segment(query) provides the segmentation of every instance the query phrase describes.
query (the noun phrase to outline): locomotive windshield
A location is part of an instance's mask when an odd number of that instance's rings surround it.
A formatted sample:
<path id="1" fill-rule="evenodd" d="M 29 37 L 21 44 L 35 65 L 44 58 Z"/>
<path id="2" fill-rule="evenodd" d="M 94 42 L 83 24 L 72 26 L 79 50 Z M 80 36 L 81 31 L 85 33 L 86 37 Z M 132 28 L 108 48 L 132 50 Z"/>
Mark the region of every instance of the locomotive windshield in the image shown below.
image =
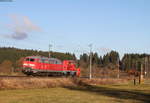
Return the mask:
<path id="1" fill-rule="evenodd" d="M 36 60 L 32 58 L 26 58 L 26 61 L 29 61 L 34 62 Z"/>

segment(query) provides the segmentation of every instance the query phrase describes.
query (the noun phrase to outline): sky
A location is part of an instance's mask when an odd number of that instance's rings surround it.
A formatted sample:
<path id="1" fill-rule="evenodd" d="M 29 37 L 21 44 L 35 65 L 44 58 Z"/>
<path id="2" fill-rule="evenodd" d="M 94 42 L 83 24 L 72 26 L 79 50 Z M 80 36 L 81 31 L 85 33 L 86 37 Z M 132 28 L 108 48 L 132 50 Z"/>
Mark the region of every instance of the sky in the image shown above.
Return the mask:
<path id="1" fill-rule="evenodd" d="M 100 55 L 103 55 L 111 50 L 114 50 L 119 52 L 122 57 L 126 53 L 150 53 L 150 47 L 149 49 L 150 39 L 150 0 L 12 0 L 12 2 L 0 2 L 0 47 L 15 47 L 25 49 L 31 49 L 47 51 L 48 49 L 48 44 L 52 45 L 51 50 L 59 52 L 69 52 L 74 53 L 78 56 L 83 53 L 89 53 L 89 44 L 92 44 L 92 51 L 96 52 Z"/>

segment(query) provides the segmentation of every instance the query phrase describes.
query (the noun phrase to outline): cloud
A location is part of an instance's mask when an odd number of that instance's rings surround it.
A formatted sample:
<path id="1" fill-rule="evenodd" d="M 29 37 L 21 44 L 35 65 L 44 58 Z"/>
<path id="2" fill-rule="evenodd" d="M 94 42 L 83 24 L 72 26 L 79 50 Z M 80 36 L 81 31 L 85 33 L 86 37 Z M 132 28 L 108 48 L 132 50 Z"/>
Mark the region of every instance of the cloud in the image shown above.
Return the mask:
<path id="1" fill-rule="evenodd" d="M 39 27 L 32 23 L 28 17 L 24 16 L 23 19 L 24 25 L 26 30 L 29 31 L 41 31 L 41 29 Z"/>
<path id="2" fill-rule="evenodd" d="M 5 35 L 5 37 L 17 40 L 22 40 L 28 37 L 28 34 L 24 32 L 15 31 L 14 33 L 9 35 Z"/>
<path id="3" fill-rule="evenodd" d="M 8 28 L 10 29 L 11 33 L 7 34 L 4 35 L 4 37 L 16 40 L 22 40 L 27 38 L 31 32 L 40 32 L 41 30 L 41 28 L 36 25 L 26 16 L 14 15 L 15 14 L 11 15 L 10 16 L 11 20 L 12 18 L 12 23 L 7 25 Z"/>

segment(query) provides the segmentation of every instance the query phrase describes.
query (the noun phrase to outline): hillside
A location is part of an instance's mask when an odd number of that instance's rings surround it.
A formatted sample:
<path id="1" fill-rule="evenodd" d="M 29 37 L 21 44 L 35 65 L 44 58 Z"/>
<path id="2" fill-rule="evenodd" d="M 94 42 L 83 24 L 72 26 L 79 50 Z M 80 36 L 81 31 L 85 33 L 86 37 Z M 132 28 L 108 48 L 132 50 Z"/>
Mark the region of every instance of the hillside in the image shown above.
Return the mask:
<path id="1" fill-rule="evenodd" d="M 14 68 L 14 70 L 19 67 L 21 66 L 21 62 L 24 57 L 28 56 L 37 55 L 44 56 L 48 57 L 48 52 L 44 51 L 31 50 L 27 49 L 21 49 L 9 47 L 1 47 L 0 50 L 0 72 L 8 72 L 12 71 L 9 69 Z M 51 57 L 57 58 L 61 60 L 65 60 L 65 59 L 69 60 L 73 60 L 76 59 L 75 55 L 70 53 L 65 53 L 55 52 L 51 52 Z"/>

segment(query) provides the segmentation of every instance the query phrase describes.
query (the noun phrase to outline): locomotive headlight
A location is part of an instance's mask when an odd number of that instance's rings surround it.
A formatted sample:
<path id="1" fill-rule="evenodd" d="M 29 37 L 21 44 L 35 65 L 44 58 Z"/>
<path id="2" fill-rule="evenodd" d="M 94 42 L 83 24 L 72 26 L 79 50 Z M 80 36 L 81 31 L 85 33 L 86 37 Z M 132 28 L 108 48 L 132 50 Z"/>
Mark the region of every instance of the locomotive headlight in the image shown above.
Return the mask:
<path id="1" fill-rule="evenodd" d="M 22 65 L 27 66 L 35 67 L 34 66 L 36 65 L 34 64 L 29 64 L 25 63 Z"/>
<path id="2" fill-rule="evenodd" d="M 29 65 L 25 63 L 22 65 L 26 66 Z"/>
<path id="3" fill-rule="evenodd" d="M 30 64 L 30 66 L 34 67 L 36 65 L 34 64 Z"/>

